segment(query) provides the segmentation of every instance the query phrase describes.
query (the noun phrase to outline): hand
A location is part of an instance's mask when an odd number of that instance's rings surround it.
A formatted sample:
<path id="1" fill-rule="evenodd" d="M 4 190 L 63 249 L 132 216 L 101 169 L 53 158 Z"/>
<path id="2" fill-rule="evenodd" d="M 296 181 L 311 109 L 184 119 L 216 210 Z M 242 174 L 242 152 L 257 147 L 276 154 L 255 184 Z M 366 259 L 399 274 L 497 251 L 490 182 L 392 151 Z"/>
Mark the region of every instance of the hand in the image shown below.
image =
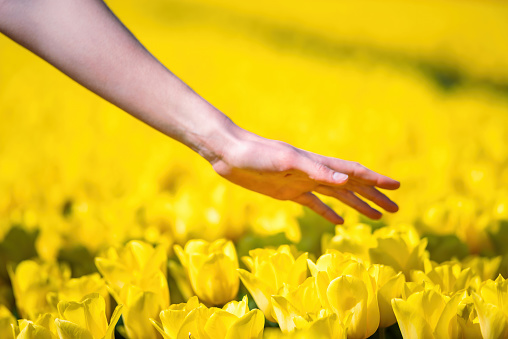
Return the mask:
<path id="1" fill-rule="evenodd" d="M 326 219 L 335 224 L 341 224 L 345 221 L 332 209 L 311 192 L 315 192 L 335 198 L 370 218 L 375 219 L 381 218 L 382 214 L 357 196 L 359 195 L 373 202 L 388 212 L 396 212 L 399 207 L 377 188 L 394 190 L 400 187 L 399 182 L 370 170 L 357 163 L 323 156 L 299 149 L 282 142 L 266 139 L 247 133 L 247 137 L 240 140 L 228 148 L 221 158 L 212 163 L 214 170 L 221 176 L 234 183 L 250 190 L 255 191 L 279 200 L 290 200 L 308 207 Z"/>

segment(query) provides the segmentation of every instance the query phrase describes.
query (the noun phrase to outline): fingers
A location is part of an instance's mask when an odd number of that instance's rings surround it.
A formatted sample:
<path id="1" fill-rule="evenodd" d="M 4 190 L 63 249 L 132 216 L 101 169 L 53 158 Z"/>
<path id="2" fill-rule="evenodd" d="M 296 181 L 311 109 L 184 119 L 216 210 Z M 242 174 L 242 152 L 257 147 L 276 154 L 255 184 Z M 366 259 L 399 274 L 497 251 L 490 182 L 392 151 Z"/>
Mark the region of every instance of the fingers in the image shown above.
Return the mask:
<path id="1" fill-rule="evenodd" d="M 316 181 L 318 184 L 334 186 L 341 186 L 345 185 L 348 181 L 348 175 L 343 173 L 339 171 L 336 171 L 323 164 L 305 156 L 301 156 L 296 163 L 295 169 L 305 173 L 309 176 L 310 179 Z"/>
<path id="2" fill-rule="evenodd" d="M 397 204 L 391 200 L 384 194 L 375 188 L 371 186 L 358 185 L 354 183 L 347 184 L 356 192 L 365 198 L 370 200 L 387 211 L 393 213 L 397 212 L 399 208 Z"/>
<path id="3" fill-rule="evenodd" d="M 337 215 L 335 211 L 325 204 L 317 197 L 313 193 L 307 192 L 292 200 L 298 203 L 311 209 L 315 212 L 334 224 L 344 224 L 344 219 Z"/>
<path id="4" fill-rule="evenodd" d="M 329 196 L 333 197 L 337 199 L 347 205 L 351 207 L 370 218 L 376 220 L 381 218 L 382 213 L 373 208 L 363 200 L 359 198 L 352 192 L 348 190 L 342 189 L 334 189 L 330 187 L 324 186 L 320 186 L 316 188 L 316 192 Z"/>
<path id="5" fill-rule="evenodd" d="M 394 190 L 400 188 L 400 182 L 388 177 L 373 171 L 358 163 L 335 158 L 321 156 L 313 153 L 308 153 L 311 161 L 321 164 L 333 171 L 343 173 L 348 175 L 350 181 L 353 180 L 365 185 L 376 186 L 383 189 Z"/>

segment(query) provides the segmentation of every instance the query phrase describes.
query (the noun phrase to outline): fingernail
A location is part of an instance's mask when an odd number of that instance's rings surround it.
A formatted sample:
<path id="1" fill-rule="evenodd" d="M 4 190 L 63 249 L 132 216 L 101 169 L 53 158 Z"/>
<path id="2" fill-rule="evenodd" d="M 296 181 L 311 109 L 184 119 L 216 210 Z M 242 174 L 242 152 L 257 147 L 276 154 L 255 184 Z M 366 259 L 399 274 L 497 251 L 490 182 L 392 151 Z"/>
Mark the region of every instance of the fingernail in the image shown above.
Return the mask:
<path id="1" fill-rule="evenodd" d="M 333 175 L 333 180 L 338 182 L 342 182 L 347 180 L 348 179 L 348 175 L 342 173 L 336 172 Z"/>

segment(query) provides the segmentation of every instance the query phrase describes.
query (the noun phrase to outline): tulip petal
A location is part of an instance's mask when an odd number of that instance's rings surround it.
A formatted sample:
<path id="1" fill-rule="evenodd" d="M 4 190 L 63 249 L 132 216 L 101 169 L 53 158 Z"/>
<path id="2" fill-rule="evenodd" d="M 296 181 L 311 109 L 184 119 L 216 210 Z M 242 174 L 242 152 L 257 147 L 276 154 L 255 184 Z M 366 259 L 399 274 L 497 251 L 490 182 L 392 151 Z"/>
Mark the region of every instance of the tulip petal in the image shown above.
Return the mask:
<path id="1" fill-rule="evenodd" d="M 255 301 L 258 307 L 264 314 L 266 318 L 270 321 L 275 322 L 275 320 L 271 314 L 272 310 L 271 303 L 270 299 L 272 294 L 276 294 L 263 282 L 251 273 L 247 271 L 242 269 L 237 269 L 238 273 L 242 282 L 248 290 L 251 295 Z"/>
<path id="2" fill-rule="evenodd" d="M 229 328 L 238 320 L 238 317 L 228 312 L 219 309 L 213 313 L 206 323 L 204 329 L 206 333 L 211 337 L 209 338 L 223 339 L 225 338 Z"/>
<path id="3" fill-rule="evenodd" d="M 59 338 L 62 339 L 95 339 L 92 335 L 88 330 L 73 323 L 69 321 L 56 318 L 55 322 Z"/>
<path id="4" fill-rule="evenodd" d="M 483 300 L 475 293 L 473 293 L 472 296 L 477 312 L 480 325 L 481 331 L 483 338 L 488 339 L 495 339 L 506 338 L 508 335 L 508 324 L 506 316 L 501 308 L 495 305 L 487 303 Z"/>
<path id="5" fill-rule="evenodd" d="M 260 339 L 263 337 L 263 333 L 265 321 L 265 318 L 260 310 L 254 309 L 249 312 L 244 316 L 236 321 L 230 328 L 226 336 L 226 339 Z"/>

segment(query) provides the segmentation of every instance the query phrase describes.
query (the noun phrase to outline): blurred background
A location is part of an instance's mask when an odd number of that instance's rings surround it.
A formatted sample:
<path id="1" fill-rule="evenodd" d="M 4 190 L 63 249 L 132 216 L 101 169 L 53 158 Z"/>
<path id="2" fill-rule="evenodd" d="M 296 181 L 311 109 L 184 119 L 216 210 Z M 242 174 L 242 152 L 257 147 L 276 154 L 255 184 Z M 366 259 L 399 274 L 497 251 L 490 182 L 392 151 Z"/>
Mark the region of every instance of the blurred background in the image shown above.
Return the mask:
<path id="1" fill-rule="evenodd" d="M 429 241 L 430 257 L 438 262 L 475 253 L 490 256 L 507 252 L 508 232 L 508 179 L 508 3 L 501 1 L 342 1 L 320 0 L 313 1 L 151 0 L 144 1 L 112 0 L 106 3 L 146 47 L 168 68 L 240 126 L 265 137 L 281 140 L 314 152 L 358 162 L 401 181 L 401 189 L 388 195 L 400 205 L 400 211 L 373 223 L 351 209 L 328 199 L 349 225 L 365 223 L 375 227 L 403 223 L 414 225 Z M 299 249 L 319 254 L 322 234 L 335 231 L 332 225 L 294 203 L 277 201 L 238 188 L 216 175 L 209 164 L 185 147 L 155 131 L 71 81 L 42 60 L 1 35 L 0 44 L 0 280 L 9 285 L 5 265 L 36 257 L 67 262 L 76 276 L 96 271 L 92 258 L 103 249 L 135 238 L 166 245 L 171 255 L 172 246 L 197 237 L 209 240 L 225 237 L 235 240 L 240 255 L 257 246 L 295 242 Z"/>

